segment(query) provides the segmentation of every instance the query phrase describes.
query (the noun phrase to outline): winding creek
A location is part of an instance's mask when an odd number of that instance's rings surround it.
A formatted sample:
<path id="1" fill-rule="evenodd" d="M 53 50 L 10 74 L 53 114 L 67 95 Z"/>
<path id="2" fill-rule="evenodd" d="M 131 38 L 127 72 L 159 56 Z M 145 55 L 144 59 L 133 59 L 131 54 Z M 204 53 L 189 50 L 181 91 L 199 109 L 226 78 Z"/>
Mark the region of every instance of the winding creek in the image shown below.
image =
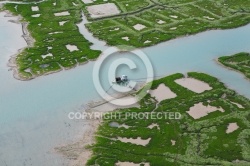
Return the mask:
<path id="1" fill-rule="evenodd" d="M 0 88 L 0 165 L 17 166 L 29 165 L 44 166 L 58 166 L 67 165 L 67 161 L 53 151 L 54 147 L 79 139 L 87 126 L 83 121 L 73 121 L 68 119 L 69 112 L 81 109 L 83 105 L 87 103 L 91 100 L 99 100 L 100 98 L 94 87 L 92 80 L 92 73 L 94 62 L 90 62 L 86 64 L 73 69 L 38 78 L 25 82 L 19 81 L 13 78 L 12 71 L 8 71 L 7 63 L 10 56 L 16 53 L 18 49 L 25 47 L 26 43 L 22 37 L 21 25 L 8 22 L 9 18 L 4 17 L 4 13 L 0 13 L 0 77 L 1 81 Z M 178 72 L 185 73 L 189 71 L 197 71 L 207 73 L 218 78 L 230 88 L 247 97 L 250 98 L 250 81 L 246 80 L 242 74 L 224 68 L 215 63 L 215 59 L 223 55 L 229 55 L 243 51 L 250 52 L 250 24 L 236 29 L 228 30 L 216 30 L 204 32 L 196 35 L 177 39 L 166 42 L 150 47 L 141 50 L 147 54 L 153 65 L 155 74 L 157 76 L 167 75 Z M 111 61 L 121 57 L 128 57 L 133 59 L 141 70 L 131 71 L 127 67 L 122 67 L 119 72 L 124 73 L 134 78 L 139 78 L 144 77 L 143 66 L 139 59 L 125 53 L 121 53 L 110 58 L 103 69 L 103 73 L 108 70 L 107 66 Z M 88 40 L 95 43 L 93 48 L 98 48 L 105 49 L 104 43 L 97 40 L 85 29 L 82 22 L 79 26 L 80 30 Z M 103 86 L 108 87 L 107 83 Z"/>

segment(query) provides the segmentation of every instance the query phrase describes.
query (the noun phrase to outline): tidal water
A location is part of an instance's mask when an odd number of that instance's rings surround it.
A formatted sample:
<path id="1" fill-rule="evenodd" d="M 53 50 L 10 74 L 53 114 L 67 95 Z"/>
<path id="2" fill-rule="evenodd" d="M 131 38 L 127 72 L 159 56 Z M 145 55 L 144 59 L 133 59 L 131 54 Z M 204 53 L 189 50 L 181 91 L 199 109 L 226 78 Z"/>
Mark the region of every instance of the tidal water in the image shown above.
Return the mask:
<path id="1" fill-rule="evenodd" d="M 7 63 L 10 56 L 16 53 L 16 50 L 26 46 L 26 44 L 22 37 L 21 25 L 8 22 L 9 18 L 4 18 L 4 13 L 0 13 L 0 120 L 0 165 L 17 166 L 29 165 L 42 166 L 58 166 L 67 165 L 67 161 L 53 151 L 53 147 L 68 143 L 75 139 L 80 138 L 87 126 L 83 121 L 73 121 L 68 119 L 68 112 L 75 111 L 81 109 L 83 105 L 87 103 L 91 100 L 98 100 L 101 99 L 95 89 L 92 78 L 92 73 L 95 62 L 91 62 L 73 69 L 34 79 L 30 81 L 19 81 L 13 78 L 12 71 L 8 71 Z M 185 73 L 191 71 L 205 72 L 218 78 L 230 88 L 247 97 L 250 98 L 250 81 L 246 80 L 243 75 L 237 72 L 226 69 L 217 64 L 214 59 L 224 55 L 231 55 L 235 53 L 245 51 L 250 53 L 250 25 L 230 30 L 216 30 L 204 32 L 193 36 L 184 37 L 159 44 L 142 50 L 150 59 L 154 69 L 155 76 L 160 76 L 169 75 L 178 72 Z M 126 74 L 133 79 L 146 77 L 145 67 L 140 59 L 128 53 L 118 53 L 106 60 L 99 77 L 103 79 L 104 89 L 110 86 L 105 82 L 107 70 L 112 61 L 121 58 L 128 58 L 134 61 L 138 69 L 132 70 L 125 66 L 121 66 L 117 74 Z M 98 43 L 86 30 L 82 24 L 79 24 L 80 30 L 91 41 L 95 42 L 94 48 L 107 49 L 103 46 L 103 42 Z"/>

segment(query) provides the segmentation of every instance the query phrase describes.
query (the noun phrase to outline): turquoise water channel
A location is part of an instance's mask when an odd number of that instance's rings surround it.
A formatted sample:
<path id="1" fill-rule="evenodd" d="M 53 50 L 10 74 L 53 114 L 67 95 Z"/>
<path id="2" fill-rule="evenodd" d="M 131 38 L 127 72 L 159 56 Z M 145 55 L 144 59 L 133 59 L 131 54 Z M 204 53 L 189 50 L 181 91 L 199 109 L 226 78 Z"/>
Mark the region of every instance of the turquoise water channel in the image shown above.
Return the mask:
<path id="1" fill-rule="evenodd" d="M 46 76 L 40 77 L 30 81 L 19 81 L 13 78 L 12 71 L 8 71 L 7 62 L 11 55 L 15 54 L 17 50 L 27 45 L 22 37 L 21 25 L 8 22 L 9 18 L 4 17 L 4 13 L 0 13 L 0 78 L 1 82 L 0 87 L 0 165 L 11 165 L 19 166 L 23 165 L 50 166 L 58 166 L 67 165 L 67 161 L 53 151 L 53 147 L 68 143 L 81 137 L 87 126 L 83 121 L 73 121 L 68 119 L 68 113 L 72 111 L 81 110 L 83 105 L 92 100 L 99 100 L 100 98 L 95 89 L 92 79 L 92 71 L 95 62 L 91 62 L 73 69 Z M 156 76 L 163 76 L 178 72 L 185 73 L 189 71 L 195 71 L 207 73 L 218 78 L 230 88 L 247 97 L 250 98 L 250 82 L 244 78 L 242 74 L 236 72 L 222 67 L 214 61 L 218 57 L 244 51 L 250 52 L 250 25 L 230 30 L 216 30 L 204 32 L 193 36 L 185 37 L 180 38 L 159 44 L 142 50 L 148 57 L 151 61 Z M 111 62 L 122 57 L 126 57 L 134 61 L 137 66 L 137 70 L 130 70 L 125 66 L 121 66 L 117 74 L 125 74 L 133 79 L 146 77 L 145 67 L 140 59 L 128 53 L 118 53 L 112 56 L 103 64 L 103 68 L 100 77 L 104 80 L 103 83 L 104 88 L 109 87 L 105 75 Z M 82 24 L 79 25 L 82 33 L 83 31 L 90 41 L 95 41 L 95 48 L 107 49 L 103 46 L 103 42 L 98 43 L 86 30 Z"/>

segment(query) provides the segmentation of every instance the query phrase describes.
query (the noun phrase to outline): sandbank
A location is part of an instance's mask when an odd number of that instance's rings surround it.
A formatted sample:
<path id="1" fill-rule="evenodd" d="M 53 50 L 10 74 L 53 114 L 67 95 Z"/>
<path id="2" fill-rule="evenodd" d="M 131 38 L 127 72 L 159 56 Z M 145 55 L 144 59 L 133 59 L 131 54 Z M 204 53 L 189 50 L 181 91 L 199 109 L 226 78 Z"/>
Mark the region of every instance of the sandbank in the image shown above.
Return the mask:
<path id="1" fill-rule="evenodd" d="M 66 145 L 65 146 L 57 147 L 54 149 L 60 154 L 61 154 L 70 160 L 70 166 L 83 165 L 85 165 L 87 161 L 91 156 L 92 154 L 91 150 L 87 149 L 86 146 L 93 144 L 95 141 L 95 133 L 97 130 L 102 121 L 99 119 L 92 119 L 88 120 L 84 119 L 87 123 L 87 130 L 84 134 L 82 139 L 75 143 Z M 91 102 L 84 106 L 85 109 L 86 107 L 86 112 L 106 112 L 115 110 L 119 108 L 125 108 L 125 107 L 117 106 L 113 105 L 106 101 L 103 100 L 99 101 Z M 145 145 L 151 140 L 142 140 L 139 138 L 135 140 L 135 143 Z M 124 127 L 126 129 L 130 127 L 125 124 L 123 124 L 118 126 L 120 129 L 120 127 Z M 141 106 L 137 103 L 132 106 L 140 107 L 138 106 Z M 122 96 L 119 98 L 123 98 L 127 96 Z M 131 105 L 126 108 L 128 108 L 132 107 Z M 126 139 L 121 139 L 124 140 Z"/>

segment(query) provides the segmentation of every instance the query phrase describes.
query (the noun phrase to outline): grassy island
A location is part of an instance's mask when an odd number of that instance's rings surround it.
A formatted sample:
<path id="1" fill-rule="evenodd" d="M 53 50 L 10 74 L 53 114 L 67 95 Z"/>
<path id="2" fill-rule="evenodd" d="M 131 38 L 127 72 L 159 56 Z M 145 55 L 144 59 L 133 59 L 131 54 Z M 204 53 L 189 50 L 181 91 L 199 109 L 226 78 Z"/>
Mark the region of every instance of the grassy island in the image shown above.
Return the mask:
<path id="1" fill-rule="evenodd" d="M 225 66 L 240 72 L 244 74 L 249 80 L 250 78 L 250 54 L 248 53 L 246 53 L 242 52 L 244 53 L 240 53 L 230 56 L 224 56 L 219 58 L 218 60 L 221 64 L 225 65 Z"/>
<path id="2" fill-rule="evenodd" d="M 24 80 L 58 71 L 64 69 L 68 69 L 91 60 L 95 59 L 100 55 L 100 51 L 90 49 L 91 43 L 84 38 L 80 33 L 76 24 L 81 22 L 81 13 L 84 12 L 90 22 L 85 26 L 98 38 L 107 42 L 108 45 L 128 45 L 136 47 L 142 47 L 154 45 L 158 43 L 182 36 L 190 35 L 207 30 L 214 29 L 226 29 L 238 27 L 246 24 L 250 22 L 250 1 L 242 0 L 201 0 L 197 1 L 189 0 L 142 0 L 138 1 L 134 0 L 110 0 L 106 1 L 100 0 L 44 0 L 39 1 L 33 0 L 27 0 L 20 3 L 8 3 L 4 5 L 4 9 L 8 10 L 17 15 L 20 14 L 23 18 L 22 22 L 24 31 L 24 36 L 29 46 L 25 49 L 12 60 L 16 66 L 17 72 L 19 77 Z"/>
<path id="3" fill-rule="evenodd" d="M 81 22 L 82 4 L 77 0 L 50 0 L 44 2 L 25 4 L 5 4 L 3 9 L 8 10 L 17 15 L 21 15 L 23 19 L 19 21 L 22 23 L 24 33 L 24 37 L 28 43 L 28 47 L 15 57 L 15 62 L 17 66 L 20 79 L 26 80 L 27 79 L 31 79 L 35 77 L 64 69 L 68 69 L 87 62 L 87 61 L 96 59 L 100 55 L 101 51 L 93 50 L 90 47 L 92 44 L 82 36 L 76 24 Z M 32 42 L 31 36 L 36 41 Z"/>
<path id="4" fill-rule="evenodd" d="M 238 27 L 246 24 L 250 22 L 250 1 L 240 0 L 201 0 L 197 1 L 189 0 L 143 0 L 137 1 L 133 0 L 129 1 L 123 0 L 108 0 L 109 3 L 114 3 L 119 8 L 120 12 L 117 14 L 103 17 L 91 16 L 90 12 L 85 8 L 85 13 L 91 21 L 91 23 L 87 24 L 88 29 L 98 38 L 105 41 L 110 45 L 131 45 L 135 47 L 142 47 L 154 45 L 158 43 L 182 36 L 189 35 L 208 30 L 215 29 L 226 29 Z M 87 4 L 86 7 L 98 4 L 104 4 L 108 2 L 105 1 L 97 0 Z"/>
<path id="5" fill-rule="evenodd" d="M 133 108 L 117 110 L 115 111 L 121 113 L 121 118 L 117 119 L 104 119 L 96 133 L 96 143 L 87 147 L 93 151 L 91 159 L 89 159 L 87 165 L 98 165 L 105 166 L 124 165 L 131 163 L 143 166 L 190 165 L 250 165 L 250 101 L 246 98 L 239 95 L 234 91 L 226 88 L 224 84 L 220 82 L 214 77 L 201 73 L 189 72 L 187 79 L 181 74 L 176 74 L 153 81 L 153 86 L 144 99 L 140 101 L 141 108 Z M 181 113 L 181 119 L 140 119 L 124 118 L 126 114 L 131 112 L 144 113 L 149 113 L 153 111 L 160 113 L 166 112 Z M 153 96 L 151 92 L 156 90 L 161 86 L 168 87 L 175 95 L 170 98 L 159 101 L 158 96 Z M 198 93 L 184 86 L 185 81 L 200 81 L 200 83 L 207 84 L 208 90 L 199 91 Z M 200 113 L 206 109 L 212 109 L 202 115 Z"/>

